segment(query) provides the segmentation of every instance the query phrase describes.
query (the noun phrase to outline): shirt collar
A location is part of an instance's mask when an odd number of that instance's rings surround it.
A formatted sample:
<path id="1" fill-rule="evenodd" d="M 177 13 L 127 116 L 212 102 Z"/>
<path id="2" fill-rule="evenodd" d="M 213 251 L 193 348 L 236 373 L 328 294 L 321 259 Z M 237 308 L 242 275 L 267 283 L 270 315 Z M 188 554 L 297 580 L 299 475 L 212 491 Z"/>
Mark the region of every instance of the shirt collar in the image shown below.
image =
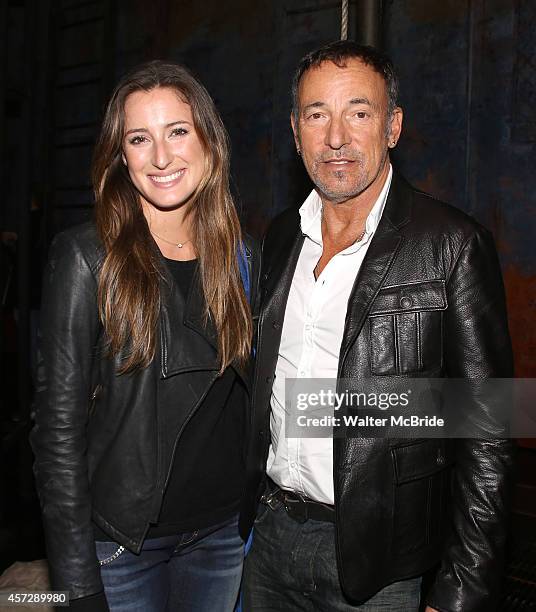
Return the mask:
<path id="1" fill-rule="evenodd" d="M 313 190 L 309 195 L 299 210 L 301 221 L 301 229 L 302 233 L 317 244 L 322 245 L 321 221 L 322 205 L 321 199 L 316 190 Z M 392 167 L 389 163 L 389 172 L 381 192 L 367 217 L 365 227 L 365 233 L 363 237 L 360 241 L 353 244 L 341 253 L 348 254 L 355 252 L 361 244 L 368 242 L 374 233 L 382 216 L 392 179 Z"/>

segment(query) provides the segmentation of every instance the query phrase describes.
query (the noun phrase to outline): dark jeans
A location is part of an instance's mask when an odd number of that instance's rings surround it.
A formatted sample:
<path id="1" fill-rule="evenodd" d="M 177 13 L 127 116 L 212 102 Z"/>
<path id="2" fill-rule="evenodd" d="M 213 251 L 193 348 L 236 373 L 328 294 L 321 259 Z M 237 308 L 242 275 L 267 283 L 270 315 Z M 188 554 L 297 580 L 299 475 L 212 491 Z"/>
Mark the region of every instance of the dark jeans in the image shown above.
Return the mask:
<path id="1" fill-rule="evenodd" d="M 236 603 L 241 577 L 244 553 L 242 540 L 238 532 L 238 518 L 234 517 L 231 521 L 212 527 L 189 533 L 146 540 L 139 556 L 120 548 L 113 542 L 96 542 L 97 555 L 101 564 L 101 573 L 110 612 L 232 612 Z"/>
<path id="2" fill-rule="evenodd" d="M 290 612 L 294 610 L 332 612 L 415 612 L 419 609 L 421 577 L 397 582 L 383 589 L 362 605 L 353 605 L 348 602 L 341 591 L 337 569 L 334 524 L 310 520 L 302 524 L 295 521 L 288 516 L 281 504 L 274 511 L 262 504 L 254 527 L 252 547 L 245 561 L 242 596 L 244 612 L 263 611 Z"/>

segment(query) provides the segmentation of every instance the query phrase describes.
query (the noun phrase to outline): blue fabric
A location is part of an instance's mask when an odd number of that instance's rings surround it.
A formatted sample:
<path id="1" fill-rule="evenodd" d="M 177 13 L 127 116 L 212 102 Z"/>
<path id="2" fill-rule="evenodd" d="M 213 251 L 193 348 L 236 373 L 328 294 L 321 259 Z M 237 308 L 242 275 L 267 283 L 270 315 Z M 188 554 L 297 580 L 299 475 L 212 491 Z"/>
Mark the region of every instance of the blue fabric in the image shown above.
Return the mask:
<path id="1" fill-rule="evenodd" d="M 124 550 L 116 556 L 119 546 L 114 542 L 96 542 L 96 552 L 100 561 L 109 560 L 101 568 L 101 574 L 107 599 L 111 612 L 160 612 L 167 609 L 179 612 L 230 612 L 237 601 L 242 571 L 244 546 L 238 530 L 238 515 L 222 524 L 192 532 L 145 540 L 140 556 Z"/>
<path id="2" fill-rule="evenodd" d="M 244 552 L 244 556 L 246 557 L 252 545 L 253 541 L 253 529 L 251 529 L 249 536 L 245 545 Z M 243 612 L 242 602 L 243 598 L 243 593 L 241 588 L 238 602 L 235 608 L 234 612 Z"/>
<path id="3" fill-rule="evenodd" d="M 248 302 L 251 302 L 251 288 L 250 273 L 247 259 L 248 257 L 245 246 L 242 242 L 238 250 L 238 259 L 239 269 L 244 287 L 244 288 Z"/>
<path id="4" fill-rule="evenodd" d="M 239 268 L 247 299 L 251 304 L 251 286 L 249 266 L 248 266 L 246 250 L 244 244 L 242 243 L 238 253 L 238 258 Z M 253 531 L 252 529 L 245 545 L 244 555 L 247 555 L 252 543 L 253 535 Z M 235 612 L 242 612 L 242 595 L 240 594 L 239 600 L 235 608 Z M 253 353 L 254 355 L 254 348 Z"/>
<path id="5" fill-rule="evenodd" d="M 251 529 L 249 536 L 246 543 L 245 544 L 245 548 L 244 552 L 246 556 L 247 555 L 252 545 L 253 539 L 253 529 Z"/>

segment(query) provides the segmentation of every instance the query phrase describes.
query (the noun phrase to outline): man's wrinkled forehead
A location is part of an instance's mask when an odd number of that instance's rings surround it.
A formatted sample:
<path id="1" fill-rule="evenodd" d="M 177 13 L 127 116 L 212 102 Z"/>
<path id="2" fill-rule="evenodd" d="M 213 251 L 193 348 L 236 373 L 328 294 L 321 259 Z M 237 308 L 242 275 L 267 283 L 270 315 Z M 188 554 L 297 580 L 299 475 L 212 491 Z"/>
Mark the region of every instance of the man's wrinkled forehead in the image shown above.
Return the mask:
<path id="1" fill-rule="evenodd" d="M 379 109 L 387 104 L 387 85 L 383 76 L 375 70 L 373 66 L 365 63 L 359 58 L 349 58 L 337 63 L 330 60 L 326 60 L 317 65 L 311 66 L 302 74 L 298 83 L 298 102 L 301 111 L 305 105 L 317 105 L 324 102 L 323 98 L 339 92 L 347 94 L 345 102 L 349 104 L 357 104 L 362 103 L 370 106 L 375 109 Z"/>

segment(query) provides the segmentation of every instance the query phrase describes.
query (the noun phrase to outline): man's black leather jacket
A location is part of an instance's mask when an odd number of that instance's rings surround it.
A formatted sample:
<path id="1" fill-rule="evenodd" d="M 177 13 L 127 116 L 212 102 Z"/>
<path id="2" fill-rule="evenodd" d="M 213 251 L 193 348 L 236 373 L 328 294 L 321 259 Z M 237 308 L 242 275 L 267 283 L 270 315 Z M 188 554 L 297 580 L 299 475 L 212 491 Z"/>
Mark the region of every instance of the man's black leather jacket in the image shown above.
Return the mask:
<path id="1" fill-rule="evenodd" d="M 424 439 L 334 438 L 334 479 L 338 566 L 342 587 L 349 599 L 358 602 L 366 600 L 386 584 L 421 574 L 438 562 L 439 570 L 426 602 L 444 612 L 492 611 L 499 590 L 505 540 L 509 473 L 512 465 L 512 442 L 505 439 Z M 356 391 L 366 379 L 372 392 L 390 378 L 412 377 L 481 379 L 512 376 L 512 358 L 500 269 L 490 233 L 465 214 L 413 189 L 395 173 L 383 214 L 353 288 L 347 307 L 343 339 L 340 351 L 338 380 L 354 381 Z M 257 343 L 257 363 L 254 384 L 254 426 L 251 439 L 248 483 L 249 497 L 259 499 L 270 439 L 270 399 L 289 288 L 304 238 L 300 230 L 298 209 L 286 210 L 273 223 L 263 243 L 260 295 L 261 305 Z M 480 396 L 474 398 L 475 410 L 489 422 L 488 432 L 495 432 L 494 416 Z M 253 503 L 243 520 L 250 520 L 255 510 Z"/>
<path id="2" fill-rule="evenodd" d="M 139 552 L 150 522 L 157 520 L 175 447 L 182 431 L 216 378 L 219 369 L 214 329 L 202 321 L 203 306 L 199 292 L 191 291 L 187 304 L 170 278 L 162 284 L 163 297 L 160 317 L 157 355 L 149 366 L 132 374 L 117 376 L 120 355 L 113 359 L 106 357 L 105 343 L 96 300 L 97 280 L 104 253 L 93 224 L 85 224 L 58 235 L 54 241 L 45 274 L 41 324 L 41 354 L 36 422 L 31 439 L 36 458 L 35 473 L 43 514 L 52 588 L 69 591 L 74 600 L 103 590 L 94 543 L 93 521 L 114 540 L 134 552 Z M 260 264 L 253 243 L 246 238 L 246 253 L 253 291 Z M 250 389 L 250 373 L 236 370 Z"/>

